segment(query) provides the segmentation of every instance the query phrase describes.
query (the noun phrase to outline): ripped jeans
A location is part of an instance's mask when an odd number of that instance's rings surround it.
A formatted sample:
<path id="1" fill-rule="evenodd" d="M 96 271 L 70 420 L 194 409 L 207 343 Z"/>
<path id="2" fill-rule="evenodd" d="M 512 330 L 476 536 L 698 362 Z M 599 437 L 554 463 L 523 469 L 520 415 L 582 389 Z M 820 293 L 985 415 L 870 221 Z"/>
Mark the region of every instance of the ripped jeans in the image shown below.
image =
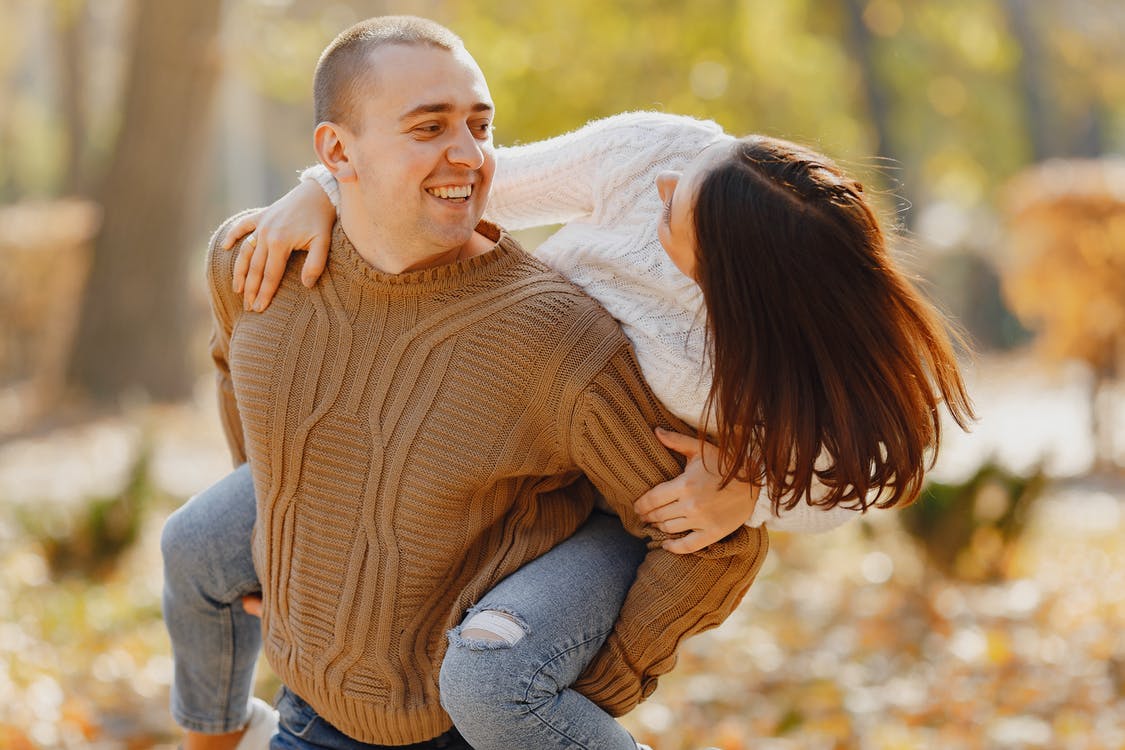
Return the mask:
<path id="1" fill-rule="evenodd" d="M 610 633 L 645 551 L 644 543 L 626 533 L 617 518 L 596 511 L 576 534 L 497 584 L 469 613 L 464 622 L 450 634 L 450 642 L 440 673 L 441 702 L 460 732 L 476 750 L 524 748 L 576 748 L 636 750 L 636 743 L 625 729 L 610 716 L 571 687 Z M 464 636 L 461 632 L 470 628 L 495 632 L 502 640 L 484 640 Z"/>
<path id="2" fill-rule="evenodd" d="M 450 643 L 440 673 L 441 702 L 460 732 L 476 750 L 573 748 L 636 750 L 637 744 L 619 723 L 570 687 L 609 634 L 646 549 L 642 541 L 626 534 L 617 518 L 596 512 L 575 535 L 497 584 L 450 634 Z M 173 645 L 174 675 L 171 700 L 173 717 L 182 728 L 205 733 L 228 733 L 244 725 L 260 640 L 260 621 L 242 611 L 241 596 L 260 590 L 251 559 L 250 537 L 257 509 L 250 474 L 245 465 L 190 500 L 168 518 L 161 538 L 165 572 L 164 617 Z M 470 628 L 483 638 L 461 634 Z"/>

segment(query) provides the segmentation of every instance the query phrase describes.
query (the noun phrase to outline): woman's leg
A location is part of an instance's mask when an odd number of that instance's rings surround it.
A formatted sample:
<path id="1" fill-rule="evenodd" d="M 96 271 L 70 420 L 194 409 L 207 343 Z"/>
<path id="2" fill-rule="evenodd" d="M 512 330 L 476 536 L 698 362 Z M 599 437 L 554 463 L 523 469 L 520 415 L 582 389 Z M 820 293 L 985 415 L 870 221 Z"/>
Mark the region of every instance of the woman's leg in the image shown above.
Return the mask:
<path id="1" fill-rule="evenodd" d="M 244 465 L 182 506 L 166 520 L 161 541 L 164 564 L 163 615 L 173 646 L 174 672 L 171 699 L 173 717 L 179 725 L 190 732 L 216 735 L 239 731 L 246 724 L 255 663 L 260 647 L 260 620 L 242 611 L 241 596 L 261 589 L 252 562 L 251 537 L 257 509 L 249 467 Z"/>
<path id="2" fill-rule="evenodd" d="M 476 750 L 571 748 L 636 750 L 637 745 L 627 731 L 608 714 L 570 687 L 610 633 L 645 552 L 645 544 L 625 532 L 617 518 L 596 512 L 574 536 L 497 584 L 450 634 L 450 644 L 440 672 L 441 701 L 460 732 Z"/>
<path id="3" fill-rule="evenodd" d="M 433 739 L 408 745 L 387 746 L 363 743 L 344 734 L 318 715 L 312 707 L 283 684 L 277 702 L 279 716 L 278 733 L 271 738 L 269 750 L 473 750 L 453 728 Z"/>

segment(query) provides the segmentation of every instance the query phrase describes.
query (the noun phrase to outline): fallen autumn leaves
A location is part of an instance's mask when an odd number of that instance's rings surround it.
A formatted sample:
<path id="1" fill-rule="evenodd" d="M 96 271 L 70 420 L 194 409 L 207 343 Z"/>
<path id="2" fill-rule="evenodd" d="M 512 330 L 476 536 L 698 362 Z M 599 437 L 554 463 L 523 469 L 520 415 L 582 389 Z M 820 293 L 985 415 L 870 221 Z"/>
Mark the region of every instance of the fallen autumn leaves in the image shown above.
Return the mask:
<path id="1" fill-rule="evenodd" d="M 820 536 L 773 535 L 769 561 L 744 604 L 724 626 L 687 644 L 677 667 L 654 697 L 625 720 L 638 739 L 660 750 L 677 750 L 714 745 L 727 750 L 853 750 L 1037 748 L 1122 749 L 1125 736 L 1125 487 L 1088 481 L 1052 487 L 1037 507 L 1000 584 L 968 584 L 946 579 L 930 569 L 891 513 Z M 159 611 L 161 577 L 157 544 L 161 520 L 179 500 L 159 497 L 147 512 L 139 543 L 128 551 L 114 572 L 98 583 L 76 576 L 51 580 L 43 548 L 15 522 L 15 507 L 49 515 L 48 504 L 11 500 L 21 492 L 7 484 L 0 507 L 0 748 L 139 748 L 174 745 L 179 738 L 166 710 L 171 661 Z M 200 459 L 184 446 L 212 427 L 190 410 L 161 412 L 154 461 L 157 473 L 169 474 L 169 455 L 198 470 Z M 19 460 L 56 463 L 62 459 L 46 447 L 21 453 Z M 269 697 L 273 681 L 268 672 L 259 680 L 259 692 Z M 66 450 L 72 456 L 82 439 L 72 437 Z M 106 445 L 105 427 L 89 432 Z"/>

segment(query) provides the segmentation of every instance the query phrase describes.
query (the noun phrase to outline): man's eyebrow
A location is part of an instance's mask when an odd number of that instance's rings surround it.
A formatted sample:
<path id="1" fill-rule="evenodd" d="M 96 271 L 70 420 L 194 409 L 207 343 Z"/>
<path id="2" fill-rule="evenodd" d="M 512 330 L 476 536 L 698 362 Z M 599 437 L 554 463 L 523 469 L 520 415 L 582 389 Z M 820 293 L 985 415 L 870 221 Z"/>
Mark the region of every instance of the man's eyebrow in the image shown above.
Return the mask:
<path id="1" fill-rule="evenodd" d="M 405 120 L 415 116 L 426 114 L 440 114 L 452 112 L 455 107 L 449 103 L 432 103 L 418 105 L 402 115 L 399 120 Z M 471 111 L 476 112 L 490 112 L 494 110 L 493 105 L 485 102 L 477 102 L 470 107 Z"/>

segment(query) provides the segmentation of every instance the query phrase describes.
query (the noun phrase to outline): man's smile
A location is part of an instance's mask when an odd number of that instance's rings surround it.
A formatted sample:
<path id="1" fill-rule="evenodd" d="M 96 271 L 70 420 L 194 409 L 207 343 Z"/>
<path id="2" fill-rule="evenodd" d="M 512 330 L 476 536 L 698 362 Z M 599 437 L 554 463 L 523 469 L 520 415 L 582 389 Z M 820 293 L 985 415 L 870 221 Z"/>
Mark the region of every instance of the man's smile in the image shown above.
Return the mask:
<path id="1" fill-rule="evenodd" d="M 438 198 L 458 202 L 465 202 L 471 197 L 473 190 L 473 186 L 471 185 L 451 185 L 426 188 L 426 192 Z"/>

